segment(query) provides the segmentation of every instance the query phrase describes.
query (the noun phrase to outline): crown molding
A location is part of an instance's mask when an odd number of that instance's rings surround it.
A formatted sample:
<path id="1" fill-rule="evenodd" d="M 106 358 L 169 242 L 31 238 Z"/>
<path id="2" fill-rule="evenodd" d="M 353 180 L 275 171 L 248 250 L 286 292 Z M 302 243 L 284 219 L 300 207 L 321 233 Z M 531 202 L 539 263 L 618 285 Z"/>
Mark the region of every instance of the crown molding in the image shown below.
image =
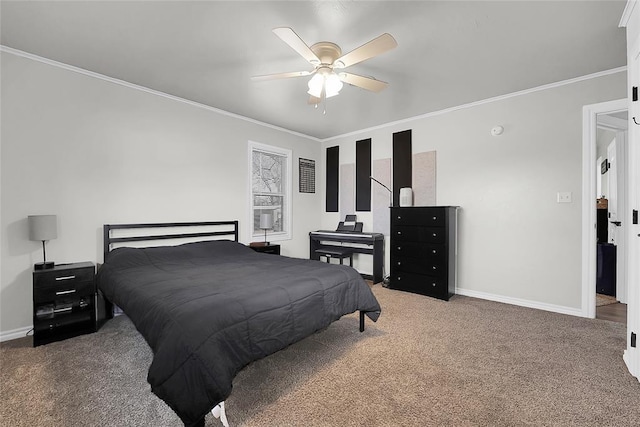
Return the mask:
<path id="1" fill-rule="evenodd" d="M 223 110 L 173 95 L 122 80 L 114 78 L 98 73 L 56 61 L 3 45 L 0 45 L 0 52 L 4 52 L 35 61 L 101 80 L 129 88 L 183 103 L 219 114 L 252 123 L 258 125 L 290 134 L 317 142 L 322 141 L 318 138 L 277 126 Z"/>
<path id="2" fill-rule="evenodd" d="M 620 67 L 570 79 L 548 84 L 520 91 L 485 99 L 424 114 L 383 124 L 368 128 L 344 134 L 323 139 L 322 142 L 327 142 L 346 137 L 354 136 L 362 133 L 369 132 L 414 121 L 437 116 L 461 110 L 520 96 L 572 84 L 583 81 L 622 72 L 626 72 L 627 66 Z"/>
<path id="3" fill-rule="evenodd" d="M 628 24 L 633 11 L 637 4 L 637 0 L 628 0 L 622 15 L 618 26 L 621 28 L 624 27 L 626 28 Z"/>
<path id="4" fill-rule="evenodd" d="M 5 46 L 0 44 L 0 52 L 4 52 L 36 61 L 77 73 L 151 94 L 180 102 L 216 113 L 241 120 L 317 142 L 328 142 L 338 139 L 352 136 L 414 121 L 437 116 L 460 110 L 470 108 L 536 92 L 572 84 L 583 81 L 626 71 L 628 67 L 624 66 L 583 76 L 544 85 L 508 94 L 498 96 L 428 113 L 382 124 L 376 126 L 355 131 L 322 139 L 243 116 L 183 98 L 94 72 Z"/>

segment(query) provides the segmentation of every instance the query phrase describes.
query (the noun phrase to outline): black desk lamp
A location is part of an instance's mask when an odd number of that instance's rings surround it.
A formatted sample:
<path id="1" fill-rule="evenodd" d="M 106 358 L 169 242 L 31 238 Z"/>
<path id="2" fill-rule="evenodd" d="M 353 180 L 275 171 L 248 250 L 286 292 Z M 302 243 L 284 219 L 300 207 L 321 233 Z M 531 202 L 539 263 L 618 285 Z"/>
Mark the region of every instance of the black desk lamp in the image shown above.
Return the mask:
<path id="1" fill-rule="evenodd" d="M 34 270 L 40 270 L 53 268 L 55 264 L 52 261 L 46 262 L 46 251 L 45 242 L 57 238 L 57 219 L 56 215 L 32 215 L 28 216 L 29 234 L 29 240 L 36 241 L 42 241 L 43 249 L 43 262 L 34 264 Z"/>
<path id="2" fill-rule="evenodd" d="M 389 207 L 393 207 L 392 190 L 391 190 L 384 184 L 372 176 L 368 177 L 386 189 L 389 193 Z"/>

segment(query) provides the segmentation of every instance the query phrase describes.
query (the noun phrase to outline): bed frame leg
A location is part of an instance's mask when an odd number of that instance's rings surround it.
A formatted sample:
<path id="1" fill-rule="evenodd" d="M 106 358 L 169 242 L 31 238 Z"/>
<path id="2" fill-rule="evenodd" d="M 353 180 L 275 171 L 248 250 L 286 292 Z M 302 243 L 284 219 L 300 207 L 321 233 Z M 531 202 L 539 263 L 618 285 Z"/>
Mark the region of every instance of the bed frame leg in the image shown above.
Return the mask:
<path id="1" fill-rule="evenodd" d="M 364 311 L 360 311 L 359 314 L 360 323 L 360 327 L 359 328 L 360 332 L 364 332 L 365 326 L 365 313 Z"/>

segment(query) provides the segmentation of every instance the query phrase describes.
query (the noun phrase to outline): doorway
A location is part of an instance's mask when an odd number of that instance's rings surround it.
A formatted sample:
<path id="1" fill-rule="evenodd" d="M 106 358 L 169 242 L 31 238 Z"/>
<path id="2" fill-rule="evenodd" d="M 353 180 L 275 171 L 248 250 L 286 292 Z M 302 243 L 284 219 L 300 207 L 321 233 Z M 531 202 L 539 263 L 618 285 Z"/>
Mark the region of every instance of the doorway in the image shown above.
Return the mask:
<path id="1" fill-rule="evenodd" d="M 616 258 L 614 270 L 615 278 L 615 296 L 617 300 L 626 303 L 627 292 L 626 285 L 626 258 L 625 232 L 626 222 L 618 217 L 618 212 L 626 212 L 627 196 L 625 189 L 628 181 L 627 160 L 627 146 L 626 129 L 622 123 L 625 119 L 628 109 L 627 99 L 618 100 L 584 106 L 583 111 L 583 175 L 582 198 L 582 258 L 583 262 L 582 311 L 584 317 L 596 318 L 596 289 L 597 273 L 601 272 L 597 263 L 603 259 L 598 257 L 598 238 L 597 199 L 602 197 L 606 187 L 607 196 L 612 199 L 611 212 L 607 212 L 606 220 L 601 223 L 600 231 L 606 226 L 606 242 L 599 242 L 615 245 Z M 606 147 L 598 151 L 598 142 L 600 138 Z M 603 180 L 603 172 L 610 174 Z"/>
<path id="2" fill-rule="evenodd" d="M 626 223 L 622 218 L 626 208 L 626 190 L 627 178 L 626 169 L 628 125 L 628 110 L 617 112 L 596 114 L 596 163 L 595 167 L 597 208 L 596 223 L 597 248 L 596 253 L 596 318 L 614 321 L 626 324 L 627 295 L 626 288 Z"/>

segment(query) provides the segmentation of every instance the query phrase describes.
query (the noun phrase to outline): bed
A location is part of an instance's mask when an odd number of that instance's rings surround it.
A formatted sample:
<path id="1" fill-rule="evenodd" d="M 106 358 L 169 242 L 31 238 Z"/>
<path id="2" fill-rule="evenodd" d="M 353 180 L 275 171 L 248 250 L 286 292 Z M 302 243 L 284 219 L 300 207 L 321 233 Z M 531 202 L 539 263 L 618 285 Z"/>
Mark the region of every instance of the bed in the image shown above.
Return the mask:
<path id="1" fill-rule="evenodd" d="M 187 426 L 204 426 L 204 416 L 227 398 L 231 394 L 233 377 L 247 364 L 276 352 L 326 327 L 345 314 L 360 311 L 360 330 L 364 330 L 364 315 L 376 322 L 380 312 L 380 306 L 367 284 L 353 268 L 336 264 L 330 265 L 317 261 L 259 253 L 238 242 L 238 221 L 220 222 L 104 225 L 105 262 L 98 271 L 97 282 L 99 290 L 109 304 L 115 304 L 128 316 L 153 350 L 154 355 L 147 378 L 153 392 L 167 403 Z M 167 246 L 129 247 L 125 245 L 175 238 L 215 239 Z M 215 231 L 166 233 L 163 230 L 182 230 L 182 227 L 213 227 Z M 114 232 L 128 232 L 124 237 L 114 237 Z M 144 234 L 159 228 L 163 233 Z M 142 234 L 131 235 L 131 230 L 140 230 Z"/>

